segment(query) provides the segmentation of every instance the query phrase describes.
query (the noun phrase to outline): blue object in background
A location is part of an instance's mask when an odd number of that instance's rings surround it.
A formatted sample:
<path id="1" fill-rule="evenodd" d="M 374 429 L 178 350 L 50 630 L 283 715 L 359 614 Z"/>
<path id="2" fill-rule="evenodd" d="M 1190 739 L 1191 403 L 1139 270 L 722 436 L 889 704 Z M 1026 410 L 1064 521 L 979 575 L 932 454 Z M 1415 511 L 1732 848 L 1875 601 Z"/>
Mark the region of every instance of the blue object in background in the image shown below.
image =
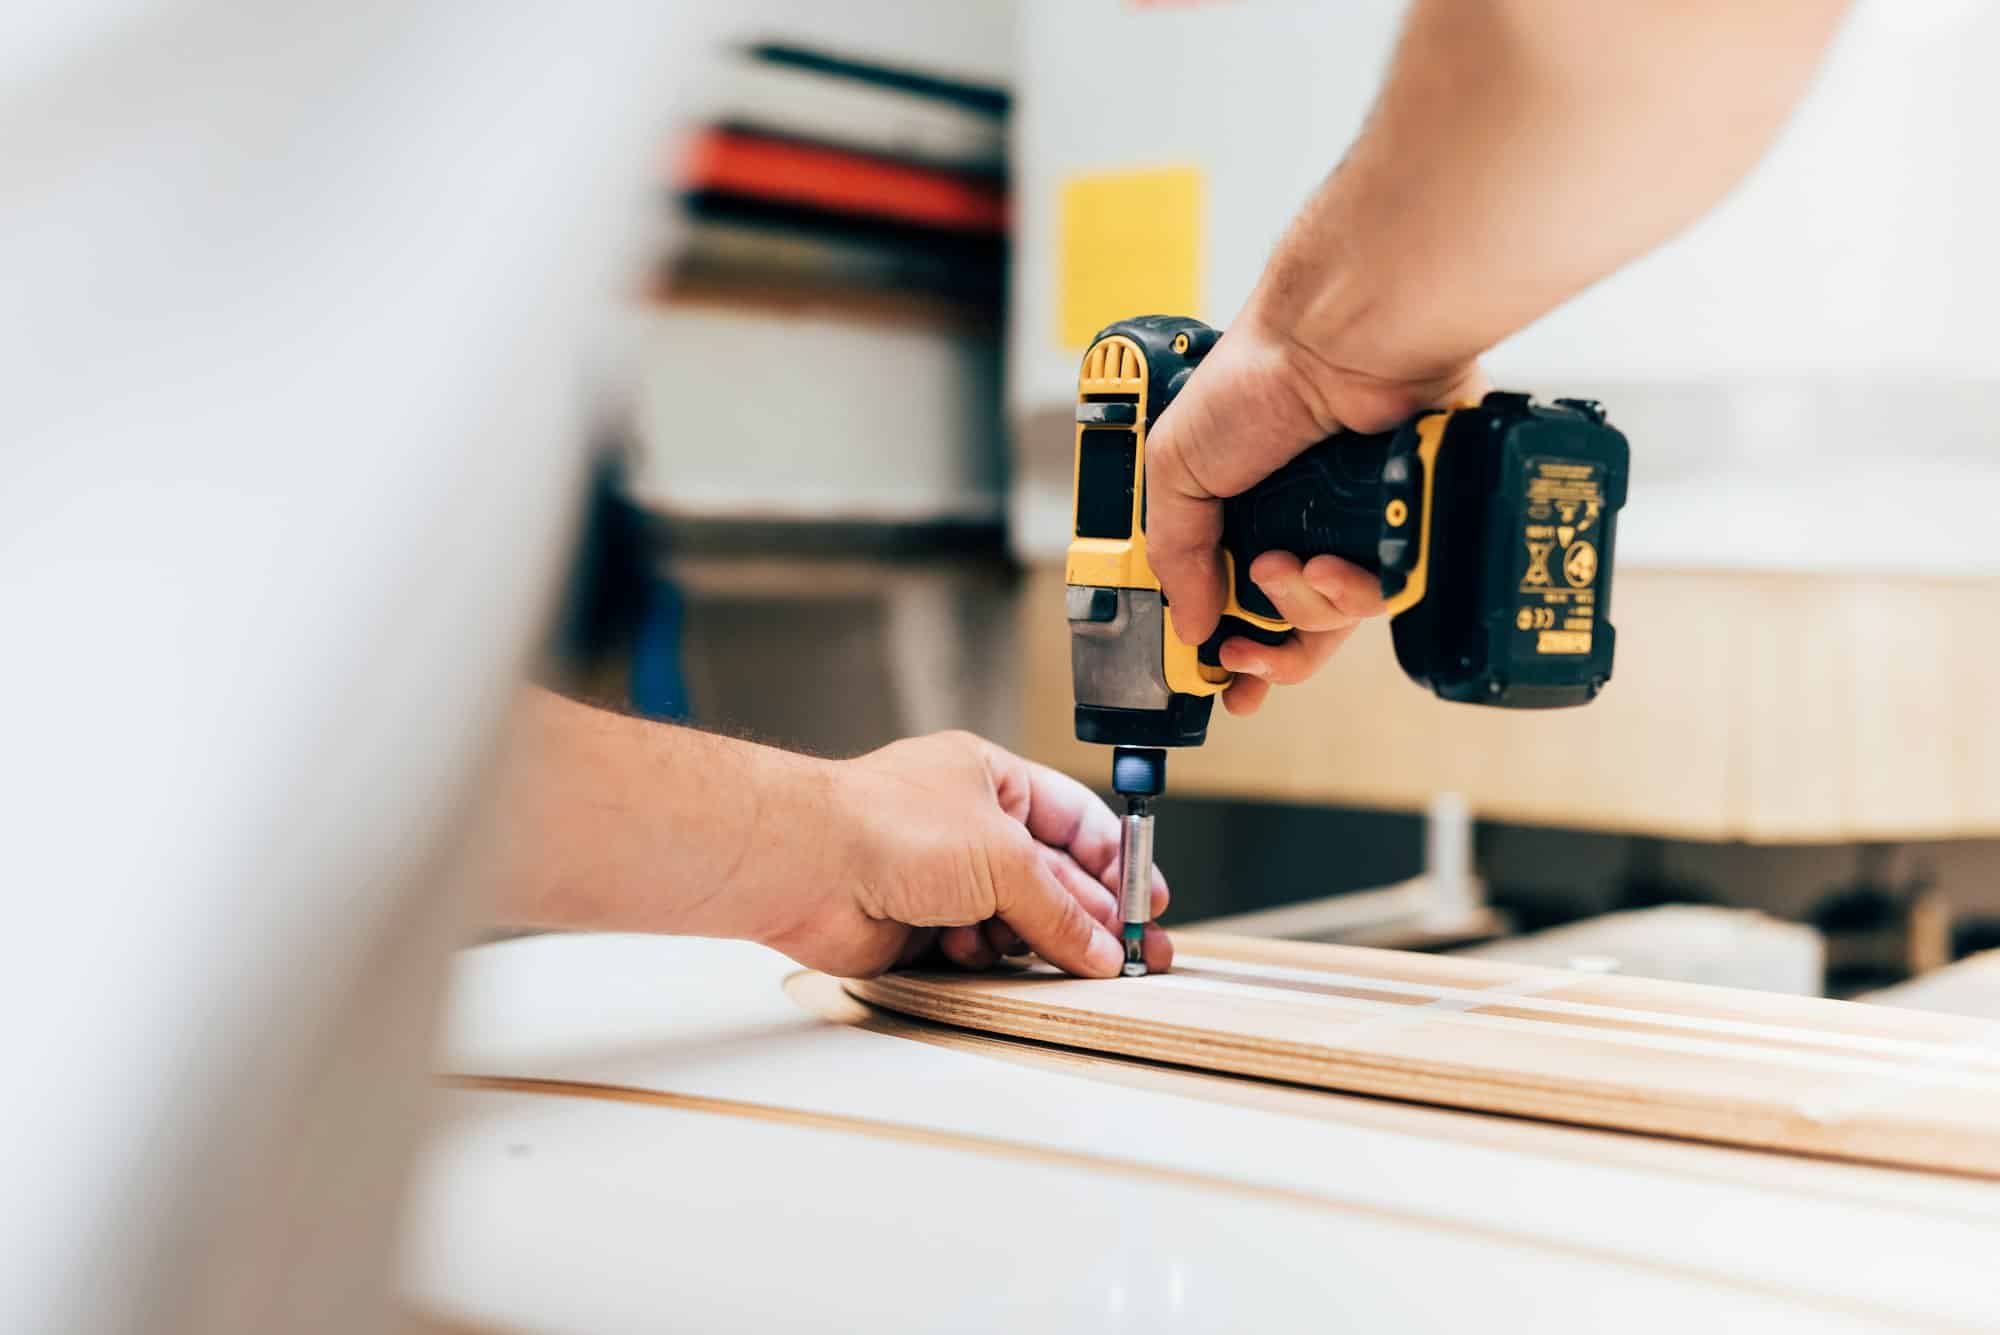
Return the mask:
<path id="1" fill-rule="evenodd" d="M 685 602 L 677 586 L 665 576 L 653 575 L 645 582 L 632 639 L 629 694 L 631 707 L 642 716 L 667 721 L 686 721 L 691 715 L 682 658 L 682 635 Z"/>

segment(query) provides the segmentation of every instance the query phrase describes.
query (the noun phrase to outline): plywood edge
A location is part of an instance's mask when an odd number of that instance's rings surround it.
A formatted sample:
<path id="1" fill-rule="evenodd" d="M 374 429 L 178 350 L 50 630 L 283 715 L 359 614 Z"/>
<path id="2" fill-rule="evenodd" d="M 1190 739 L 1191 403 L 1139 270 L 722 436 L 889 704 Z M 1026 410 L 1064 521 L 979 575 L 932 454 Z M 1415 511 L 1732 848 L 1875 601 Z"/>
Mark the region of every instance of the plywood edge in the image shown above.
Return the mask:
<path id="1" fill-rule="evenodd" d="M 844 985 L 865 1003 L 941 1024 L 1201 1070 L 1491 1113 L 1806 1155 L 1982 1176 L 2000 1176 L 2000 1135 L 1979 1110 L 2000 1094 L 2000 1055 L 1987 1045 L 1989 1027 L 1975 1021 L 1811 998 L 1346 947 L 1189 934 L 1176 936 L 1177 949 L 1202 993 L 1125 981 L 1094 983 L 1047 974 L 987 975 L 898 974 Z M 1231 971 L 1212 966 L 1234 960 L 1290 971 L 1281 978 L 1231 983 Z M 1314 1011 L 1329 996 L 1340 1009 Z"/>

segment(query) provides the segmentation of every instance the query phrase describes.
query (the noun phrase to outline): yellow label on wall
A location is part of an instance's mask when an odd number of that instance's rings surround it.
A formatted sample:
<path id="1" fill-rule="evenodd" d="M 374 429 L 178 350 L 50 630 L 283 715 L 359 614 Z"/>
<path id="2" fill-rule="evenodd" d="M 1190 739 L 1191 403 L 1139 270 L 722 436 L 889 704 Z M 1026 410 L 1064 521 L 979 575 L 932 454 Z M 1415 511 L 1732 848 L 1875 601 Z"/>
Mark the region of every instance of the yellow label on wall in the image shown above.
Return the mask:
<path id="1" fill-rule="evenodd" d="M 1176 167 L 1094 174 L 1072 178 L 1062 186 L 1058 255 L 1057 337 L 1062 346 L 1081 351 L 1097 331 L 1113 321 L 1148 313 L 1200 315 L 1204 181 L 1200 168 Z"/>

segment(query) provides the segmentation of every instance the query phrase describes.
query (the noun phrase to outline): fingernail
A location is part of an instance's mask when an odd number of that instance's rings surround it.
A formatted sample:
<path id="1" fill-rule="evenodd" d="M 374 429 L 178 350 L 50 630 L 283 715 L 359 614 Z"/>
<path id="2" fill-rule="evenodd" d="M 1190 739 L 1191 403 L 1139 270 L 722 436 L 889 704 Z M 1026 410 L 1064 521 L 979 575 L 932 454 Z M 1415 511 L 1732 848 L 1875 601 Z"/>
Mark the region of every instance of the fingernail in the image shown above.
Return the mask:
<path id="1" fill-rule="evenodd" d="M 1121 971 L 1124 960 L 1124 951 L 1119 941 L 1104 930 L 1093 930 L 1091 943 L 1087 950 L 1085 960 L 1086 967 L 1095 975 L 1105 977 L 1117 975 Z"/>

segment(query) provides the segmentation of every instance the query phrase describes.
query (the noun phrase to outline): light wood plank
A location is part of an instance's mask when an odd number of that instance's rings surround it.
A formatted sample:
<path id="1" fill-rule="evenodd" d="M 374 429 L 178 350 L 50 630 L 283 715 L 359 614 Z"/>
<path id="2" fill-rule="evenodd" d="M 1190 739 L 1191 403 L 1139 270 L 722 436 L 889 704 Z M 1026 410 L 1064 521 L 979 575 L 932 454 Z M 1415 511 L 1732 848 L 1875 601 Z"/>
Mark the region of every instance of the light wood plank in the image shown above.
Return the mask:
<path id="1" fill-rule="evenodd" d="M 1734 1146 L 1641 1135 L 1357 1095 L 1160 1064 L 1108 1053 L 1089 1052 L 929 1022 L 858 1001 L 838 979 L 803 971 L 787 980 L 786 990 L 803 1007 L 831 1021 L 885 1035 L 1108 1084 L 1165 1093 L 1202 1102 L 1255 1109 L 1318 1122 L 1388 1129 L 1400 1134 L 1502 1149 L 1509 1153 L 1616 1166 L 1650 1173 L 1843 1200 L 1863 1199 L 1999 1223 L 1994 1185 L 1984 1180 L 1815 1157 L 1772 1154 Z"/>
<path id="2" fill-rule="evenodd" d="M 1180 958 L 1174 973 L 1144 980 L 1087 981 L 1039 968 L 1011 974 L 904 974 L 846 983 L 851 994 L 873 1005 L 953 1025 L 1202 1069 L 1490 1112 L 1835 1158 L 2000 1177 L 2000 1133 L 1990 1113 L 2000 1102 L 2000 1029 L 1974 1020 L 1824 1000 L 1424 955 L 1188 933 L 1176 937 Z"/>
<path id="3" fill-rule="evenodd" d="M 1614 684 L 1589 708 L 1552 712 L 1485 710 L 1439 702 L 1411 684 L 1396 665 L 1386 625 L 1366 625 L 1326 669 L 1305 685 L 1283 689 L 1252 719 L 1215 716 L 1206 746 L 1172 757 L 1173 792 L 1415 810 L 1444 789 L 1462 792 L 1484 818 L 1703 839 L 1790 843 L 2000 835 L 2000 712 L 1975 708 L 2000 642 L 2000 581 L 1786 575 L 1636 569 L 1620 574 L 1613 616 L 1620 638 Z M 1026 753 L 1101 786 L 1109 773 L 1104 749 L 1075 742 L 1060 569 L 1033 570 L 1021 597 L 1022 741 Z"/>
<path id="4" fill-rule="evenodd" d="M 2000 1023 L 2000 949 L 1981 952 L 1909 980 L 1866 994 L 1858 999 L 1870 1004 L 1954 1014 Z"/>

